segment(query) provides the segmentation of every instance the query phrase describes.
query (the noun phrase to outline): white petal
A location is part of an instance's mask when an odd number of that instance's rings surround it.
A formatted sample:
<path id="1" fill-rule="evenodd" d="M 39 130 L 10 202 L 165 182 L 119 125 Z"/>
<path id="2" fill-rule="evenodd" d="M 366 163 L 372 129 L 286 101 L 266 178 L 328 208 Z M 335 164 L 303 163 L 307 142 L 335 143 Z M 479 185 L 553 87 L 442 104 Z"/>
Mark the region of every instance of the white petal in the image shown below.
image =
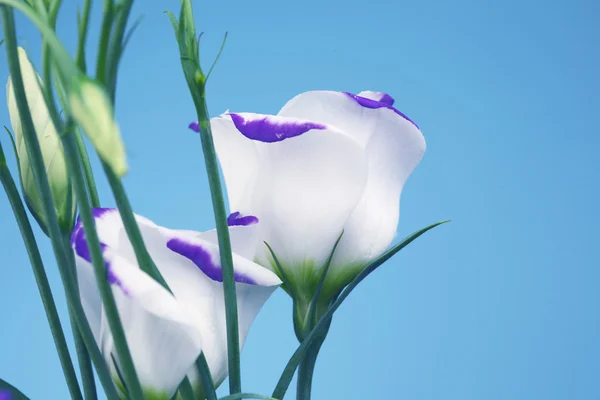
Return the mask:
<path id="1" fill-rule="evenodd" d="M 169 396 L 173 394 L 201 351 L 201 332 L 197 322 L 186 306 L 179 302 L 166 290 L 138 268 L 109 248 L 105 248 L 104 257 L 107 264 L 107 277 L 111 285 L 128 344 L 140 382 L 145 390 L 159 392 Z M 105 314 L 98 315 L 95 310 L 85 307 L 86 316 L 93 326 L 100 324 L 98 341 L 107 362 L 113 369 L 113 376 L 118 376 L 112 361 L 113 355 L 118 361 L 113 339 Z M 95 283 L 92 264 L 77 254 L 76 259 L 80 283 L 84 282 L 80 289 L 84 305 L 87 294 L 84 290 Z"/>
<path id="2" fill-rule="evenodd" d="M 302 286 L 312 279 L 306 268 L 320 268 L 330 253 L 333 245 L 341 233 L 343 225 L 362 195 L 366 178 L 366 159 L 364 150 L 355 140 L 331 127 L 311 120 L 244 113 L 230 115 L 239 134 L 255 140 L 261 159 L 256 189 L 261 197 L 255 195 L 252 209 L 246 211 L 258 217 L 261 238 L 271 245 L 278 258 L 291 275 L 290 278 Z M 268 250 L 264 247 L 258 256 L 265 265 L 269 264 Z"/>
<path id="3" fill-rule="evenodd" d="M 258 172 L 259 160 L 257 149 L 253 141 L 239 134 L 230 118 L 229 117 L 211 118 L 211 125 L 215 146 L 226 184 L 230 208 L 233 211 L 246 211 L 256 182 Z"/>
<path id="4" fill-rule="evenodd" d="M 420 161 L 425 150 L 425 141 L 418 127 L 407 117 L 391 106 L 394 99 L 382 101 L 384 95 L 374 92 L 361 92 L 368 97 L 355 96 L 345 93 L 321 91 L 303 93 L 293 99 L 281 110 L 280 114 L 297 118 L 305 118 L 332 125 L 353 137 L 365 148 L 368 160 L 368 177 L 364 194 L 344 227 L 344 235 L 337 250 L 329 275 L 338 280 L 340 285 L 344 284 L 368 262 L 380 255 L 390 244 L 395 235 L 399 217 L 399 202 L 403 186 L 408 177 Z"/>
<path id="5" fill-rule="evenodd" d="M 229 230 L 231 246 L 233 253 L 250 260 L 254 258 L 259 244 L 258 229 L 258 225 L 254 224 L 255 225 L 243 226 L 230 226 Z M 218 246 L 218 240 L 217 229 L 204 232 L 188 231 L 177 231 L 184 235 L 188 235 L 193 238 L 198 238 Z"/>
<path id="6" fill-rule="evenodd" d="M 220 261 L 217 244 L 200 238 L 205 235 L 208 239 L 214 239 L 211 233 L 172 230 L 158 226 L 148 219 L 135 215 L 146 245 L 155 263 L 179 302 L 184 305 L 194 321 L 198 323 L 201 334 L 203 348 L 215 381 L 223 382 L 227 373 L 226 333 L 224 299 Z M 278 277 L 270 271 L 235 253 L 233 259 L 238 292 L 238 312 L 240 324 L 240 342 L 243 343 L 251 324 L 259 310 L 270 295 L 281 283 Z M 109 244 L 122 257 L 131 263 L 135 263 L 135 255 L 124 230 L 117 210 L 112 209 L 94 210 L 96 217 L 96 224 L 101 241 Z M 231 228 L 234 249 L 247 247 L 242 228 L 251 230 L 252 226 Z"/>

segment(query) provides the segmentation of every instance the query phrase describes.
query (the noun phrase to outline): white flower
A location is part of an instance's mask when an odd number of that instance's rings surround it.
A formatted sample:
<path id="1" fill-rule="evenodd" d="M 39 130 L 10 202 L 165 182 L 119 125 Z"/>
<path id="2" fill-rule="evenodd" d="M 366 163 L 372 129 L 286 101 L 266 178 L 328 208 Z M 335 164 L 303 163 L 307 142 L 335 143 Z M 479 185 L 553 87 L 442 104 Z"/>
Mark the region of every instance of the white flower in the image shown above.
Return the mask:
<path id="1" fill-rule="evenodd" d="M 169 292 L 139 269 L 133 249 L 125 231 L 118 211 L 114 209 L 94 209 L 94 215 L 107 270 L 107 278 L 111 284 L 135 366 L 144 391 L 168 400 L 188 373 L 197 391 L 202 389 L 193 364 L 202 350 L 205 354 L 214 380 L 218 386 L 225 378 L 228 370 L 227 351 L 227 340 L 221 266 L 215 231 L 203 233 L 173 230 L 161 227 L 140 216 L 136 218 L 149 252 L 173 293 Z M 251 227 L 230 227 L 234 255 L 234 268 L 238 303 L 240 346 L 243 344 L 251 324 L 264 303 L 281 282 L 275 274 L 243 257 L 253 236 Z M 72 234 L 71 243 L 76 255 L 80 295 L 86 315 L 96 339 L 116 381 L 119 377 L 111 356 L 115 356 L 112 337 L 102 306 L 83 228 L 79 221 Z"/>
<path id="2" fill-rule="evenodd" d="M 399 219 L 399 204 L 403 185 L 425 152 L 425 140 L 416 124 L 392 105 L 394 101 L 388 94 L 377 92 L 363 92 L 358 95 L 328 91 L 314 91 L 301 94 L 289 101 L 276 116 L 247 113 L 228 113 L 210 120 L 217 152 L 225 177 L 231 210 L 246 215 L 256 216 L 260 222 L 257 231 L 259 243 L 265 241 L 272 247 L 301 303 L 310 301 L 327 258 L 331 255 L 336 240 L 343 234 L 332 261 L 322 293 L 323 302 L 331 300 L 370 262 L 386 250 L 395 236 Z M 255 255 L 257 262 L 274 270 L 273 260 L 266 246 L 259 246 Z"/>

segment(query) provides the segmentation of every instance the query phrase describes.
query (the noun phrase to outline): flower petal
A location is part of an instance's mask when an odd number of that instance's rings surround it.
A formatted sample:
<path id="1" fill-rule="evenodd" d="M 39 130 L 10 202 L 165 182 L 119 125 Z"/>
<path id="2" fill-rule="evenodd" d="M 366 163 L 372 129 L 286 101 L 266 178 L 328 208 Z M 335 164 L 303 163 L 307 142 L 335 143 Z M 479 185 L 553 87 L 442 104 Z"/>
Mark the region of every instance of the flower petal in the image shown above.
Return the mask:
<path id="1" fill-rule="evenodd" d="M 389 94 L 383 92 L 369 91 L 364 91 L 359 93 L 358 92 L 358 96 L 365 98 L 366 98 L 380 102 L 386 104 L 392 107 L 395 101 Z"/>
<path id="2" fill-rule="evenodd" d="M 352 138 L 326 124 L 291 118 L 253 114 L 229 114 L 235 119 L 234 115 L 243 115 L 245 125 L 235 124 L 239 136 L 254 137 L 261 161 L 254 187 L 256 192 L 244 211 L 259 218 L 260 237 L 271 245 L 279 259 L 295 281 L 300 285 L 307 285 L 313 278 L 303 270 L 307 265 L 319 269 L 329 255 L 332 247 L 342 231 L 343 225 L 362 195 L 366 178 L 367 166 L 363 148 Z M 265 245 L 257 256 L 264 265 L 269 265 L 270 256 Z M 255 123 L 258 128 L 250 134 L 243 130 Z"/>
<path id="3" fill-rule="evenodd" d="M 228 113 L 237 130 L 245 136 L 250 139 L 268 143 L 279 142 L 297 136 L 301 135 L 311 130 L 322 130 L 327 129 L 325 125 L 313 122 L 281 117 L 251 113 Z"/>
<path id="4" fill-rule="evenodd" d="M 390 102 L 378 101 L 364 97 L 344 93 L 324 91 L 315 91 L 299 95 L 286 104 L 279 114 L 299 118 L 304 118 L 334 126 L 356 139 L 365 149 L 368 160 L 368 177 L 366 187 L 363 195 L 344 227 L 344 235 L 337 249 L 330 271 L 328 280 L 336 281 L 338 286 L 343 286 L 367 263 L 379 255 L 389 246 L 395 235 L 399 218 L 399 203 L 403 186 L 408 177 L 420 161 L 425 150 L 425 140 L 416 125 L 407 117 L 391 106 Z"/>
<path id="5" fill-rule="evenodd" d="M 107 270 L 107 278 L 112 285 L 113 292 L 128 344 L 139 379 L 145 391 L 158 393 L 167 398 L 174 394 L 179 384 L 194 363 L 201 350 L 201 331 L 197 321 L 187 307 L 178 301 L 165 289 L 133 264 L 109 247 L 102 246 Z M 118 361 L 111 332 L 106 317 L 102 311 L 99 316 L 95 310 L 85 306 L 89 301 L 88 289 L 95 285 L 93 267 L 85 255 L 79 238 L 76 245 L 76 262 L 80 286 L 80 293 L 87 319 L 95 326 L 100 325 L 97 339 L 106 361 L 111 366 L 114 378 L 119 377 L 113 362 L 113 356 Z M 95 291 L 92 301 L 98 301 Z"/>
<path id="6" fill-rule="evenodd" d="M 226 184 L 230 208 L 237 211 L 246 212 L 250 206 L 253 190 L 257 180 L 260 160 L 255 142 L 240 134 L 229 115 L 211 119 L 211 125 L 215 146 Z"/>
<path id="7" fill-rule="evenodd" d="M 215 381 L 223 381 L 227 373 L 226 331 L 222 275 L 218 245 L 202 238 L 204 234 L 188 231 L 177 231 L 161 227 L 146 218 L 136 215 L 136 219 L 142 233 L 144 241 L 155 263 L 173 292 L 178 302 L 182 304 L 198 324 L 201 335 L 203 348 Z M 238 296 L 238 312 L 240 324 L 240 343 L 243 343 L 253 320 L 264 303 L 281 282 L 277 276 L 270 271 L 236 253 L 233 256 Z M 105 245 L 131 264 L 136 262 L 135 255 L 123 227 L 118 211 L 114 209 L 95 209 L 94 213 L 98 232 L 100 239 Z M 245 244 L 245 237 L 242 230 L 252 230 L 258 224 L 246 226 L 234 226 L 230 228 L 234 250 L 238 248 L 238 243 Z M 213 233 L 205 236 L 213 238 Z"/>

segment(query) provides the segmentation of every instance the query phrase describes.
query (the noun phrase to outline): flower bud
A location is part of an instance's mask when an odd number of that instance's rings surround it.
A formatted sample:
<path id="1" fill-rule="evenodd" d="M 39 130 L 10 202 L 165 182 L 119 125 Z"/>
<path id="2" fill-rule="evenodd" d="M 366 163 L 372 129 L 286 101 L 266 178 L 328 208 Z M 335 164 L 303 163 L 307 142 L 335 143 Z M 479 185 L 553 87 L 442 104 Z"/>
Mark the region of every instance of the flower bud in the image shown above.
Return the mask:
<path id="1" fill-rule="evenodd" d="M 43 83 L 29 60 L 24 49 L 18 48 L 19 62 L 28 106 L 42 153 L 43 161 L 48 178 L 55 208 L 61 229 L 65 232 L 69 232 L 74 223 L 76 209 L 73 189 L 69 179 L 66 163 L 61 142 L 49 114 L 42 92 Z M 47 224 L 42 201 L 36 186 L 23 134 L 21 116 L 18 110 L 12 82 L 10 76 L 7 85 L 7 101 L 12 128 L 15 136 L 15 143 L 18 160 L 21 184 L 26 204 L 44 232 L 47 232 Z"/>
<path id="2" fill-rule="evenodd" d="M 90 79 L 84 76 L 75 78 L 69 97 L 70 113 L 78 124 L 82 127 L 100 156 L 112 169 L 119 176 L 123 176 L 127 170 L 126 156 L 119 128 L 115 121 L 111 102 L 102 86 Z"/>

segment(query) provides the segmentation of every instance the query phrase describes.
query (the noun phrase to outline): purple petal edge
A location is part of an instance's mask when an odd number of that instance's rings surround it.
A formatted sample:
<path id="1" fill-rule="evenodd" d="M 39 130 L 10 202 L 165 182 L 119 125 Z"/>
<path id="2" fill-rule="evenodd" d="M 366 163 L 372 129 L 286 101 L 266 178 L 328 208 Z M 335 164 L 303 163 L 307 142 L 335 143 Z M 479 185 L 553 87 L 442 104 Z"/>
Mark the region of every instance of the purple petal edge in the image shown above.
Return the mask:
<path id="1" fill-rule="evenodd" d="M 88 262 L 92 263 L 90 252 L 85 233 L 79 216 L 77 222 L 70 239 L 71 246 L 74 248 L 75 254 Z M 109 283 L 117 286 L 127 295 L 130 293 L 118 276 L 114 272 L 109 261 L 104 259 L 105 266 L 107 273 L 107 279 Z M 104 213 L 116 210 L 108 208 L 103 209 L 97 208 L 92 210 L 95 218 L 100 218 Z M 107 247 L 104 243 L 100 242 L 101 249 L 103 254 Z"/>
<path id="2" fill-rule="evenodd" d="M 78 216 L 70 238 L 70 243 L 72 247 L 75 243 L 75 238 L 79 232 L 83 227 L 80 215 Z M 114 208 L 92 208 L 92 212 L 94 219 L 100 218 L 105 214 L 110 212 L 118 210 Z"/>
<path id="3" fill-rule="evenodd" d="M 235 212 L 231 214 L 230 214 L 228 218 L 227 219 L 228 226 L 246 226 L 255 224 L 259 222 L 259 219 L 255 216 L 250 215 L 246 216 L 241 216 L 240 212 Z"/>
<path id="4" fill-rule="evenodd" d="M 357 103 L 366 108 L 372 109 L 387 108 L 391 110 L 402 117 L 406 120 L 413 124 L 417 129 L 420 129 L 418 125 L 411 119 L 406 115 L 398 110 L 390 104 L 383 101 L 374 100 L 360 96 L 347 92 L 342 92 L 345 94 L 354 99 Z M 387 96 L 391 99 L 391 96 Z"/>
<path id="5" fill-rule="evenodd" d="M 278 142 L 287 139 L 298 136 L 315 129 L 320 130 L 326 129 L 325 125 L 309 121 L 296 121 L 282 117 L 262 115 L 256 118 L 246 119 L 243 115 L 234 113 L 228 113 L 238 131 L 249 139 L 269 143 Z"/>
<path id="6" fill-rule="evenodd" d="M 390 95 L 386 93 L 382 93 L 383 96 L 378 100 L 382 103 L 386 104 L 392 107 L 395 101 Z"/>
<path id="7" fill-rule="evenodd" d="M 222 266 L 214 262 L 210 253 L 201 246 L 179 238 L 173 238 L 167 242 L 167 247 L 172 251 L 188 259 L 192 262 L 207 276 L 214 281 L 223 282 Z M 250 277 L 234 270 L 234 282 L 256 285 L 256 281 Z"/>
<path id="8" fill-rule="evenodd" d="M 199 133 L 199 125 L 198 121 L 193 121 L 195 122 L 190 123 L 188 127 L 190 129 L 194 131 L 195 132 Z"/>

